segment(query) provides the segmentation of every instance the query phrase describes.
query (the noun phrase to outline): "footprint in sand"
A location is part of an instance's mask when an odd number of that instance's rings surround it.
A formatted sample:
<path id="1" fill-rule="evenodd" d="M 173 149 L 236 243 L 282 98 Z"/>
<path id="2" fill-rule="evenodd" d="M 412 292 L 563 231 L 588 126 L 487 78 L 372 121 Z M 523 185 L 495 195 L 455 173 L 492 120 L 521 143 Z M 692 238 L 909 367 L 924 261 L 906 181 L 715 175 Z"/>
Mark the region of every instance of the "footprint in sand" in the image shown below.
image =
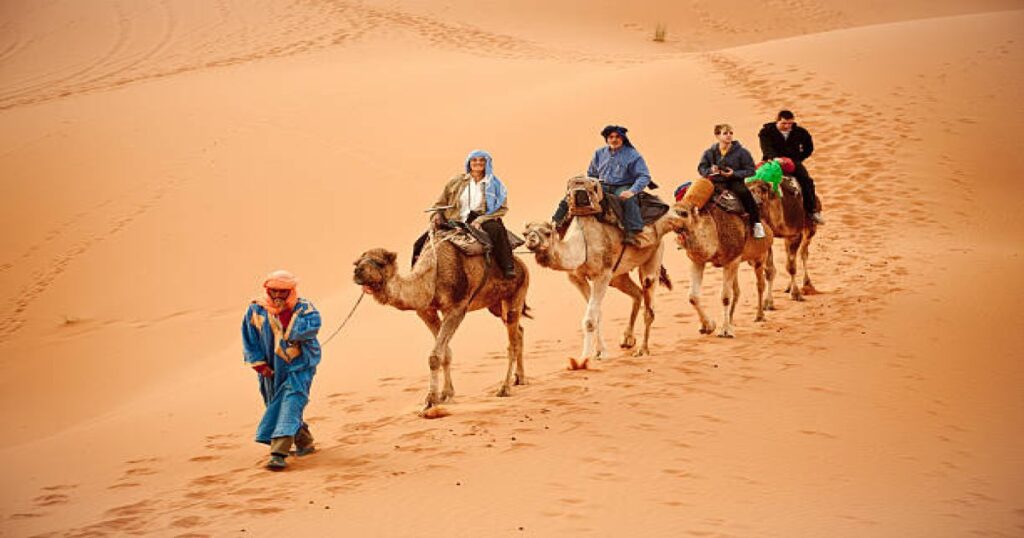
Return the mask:
<path id="1" fill-rule="evenodd" d="M 178 527 L 189 528 L 197 526 L 203 523 L 203 519 L 198 516 L 191 515 L 193 516 L 186 516 L 177 518 L 172 521 L 170 525 L 173 527 Z"/>

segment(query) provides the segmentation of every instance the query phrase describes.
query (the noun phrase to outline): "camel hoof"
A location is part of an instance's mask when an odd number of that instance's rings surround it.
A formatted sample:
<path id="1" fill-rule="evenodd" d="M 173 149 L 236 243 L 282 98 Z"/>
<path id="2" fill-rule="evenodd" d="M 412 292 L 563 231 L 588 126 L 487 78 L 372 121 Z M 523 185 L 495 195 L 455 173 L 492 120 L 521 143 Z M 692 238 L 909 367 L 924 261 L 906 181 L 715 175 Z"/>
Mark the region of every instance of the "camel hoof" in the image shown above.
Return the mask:
<path id="1" fill-rule="evenodd" d="M 514 385 L 526 385 L 527 383 L 525 376 L 526 375 L 515 374 L 514 379 Z"/>
<path id="2" fill-rule="evenodd" d="M 637 357 L 648 356 L 651 354 L 650 353 L 649 349 L 645 348 L 635 350 L 632 354 L 632 356 Z"/>
<path id="3" fill-rule="evenodd" d="M 450 415 L 451 414 L 446 408 L 439 406 L 430 406 L 432 407 L 425 408 L 420 414 L 421 417 L 425 419 L 439 419 Z"/>
<path id="4" fill-rule="evenodd" d="M 797 293 L 791 295 L 792 300 L 799 302 L 804 302 L 805 300 L 804 296 L 801 294 Z"/>
<path id="5" fill-rule="evenodd" d="M 716 322 L 711 321 L 704 325 L 700 329 L 700 334 L 710 335 L 713 334 L 716 328 Z"/>
<path id="6" fill-rule="evenodd" d="M 804 295 L 815 295 L 821 293 L 811 284 L 806 284 L 802 287 L 802 291 Z"/>
<path id="7" fill-rule="evenodd" d="M 569 359 L 570 364 L 569 366 L 569 370 L 584 370 L 588 369 L 589 361 L 591 359 L 585 359 L 581 362 L 577 362 L 573 357 Z"/>
<path id="8" fill-rule="evenodd" d="M 508 397 L 511 395 L 511 391 L 507 385 L 502 385 L 498 390 L 496 393 L 497 398 L 498 397 Z"/>
<path id="9" fill-rule="evenodd" d="M 452 391 L 450 392 L 443 392 L 440 398 L 440 403 L 444 403 L 448 402 L 452 400 L 454 396 L 454 392 Z"/>
<path id="10" fill-rule="evenodd" d="M 766 320 L 765 316 L 762 314 L 758 315 L 757 315 L 754 320 L 756 322 L 765 322 Z"/>
<path id="11" fill-rule="evenodd" d="M 725 332 L 722 333 L 717 336 L 720 338 L 733 338 L 735 337 L 734 334 Z"/>
<path id="12" fill-rule="evenodd" d="M 766 311 L 775 311 L 776 309 L 773 303 L 768 303 L 764 305 L 763 309 Z"/>
<path id="13" fill-rule="evenodd" d="M 620 343 L 620 347 L 623 349 L 628 349 L 633 348 L 636 344 L 636 338 L 632 335 L 624 335 Z"/>

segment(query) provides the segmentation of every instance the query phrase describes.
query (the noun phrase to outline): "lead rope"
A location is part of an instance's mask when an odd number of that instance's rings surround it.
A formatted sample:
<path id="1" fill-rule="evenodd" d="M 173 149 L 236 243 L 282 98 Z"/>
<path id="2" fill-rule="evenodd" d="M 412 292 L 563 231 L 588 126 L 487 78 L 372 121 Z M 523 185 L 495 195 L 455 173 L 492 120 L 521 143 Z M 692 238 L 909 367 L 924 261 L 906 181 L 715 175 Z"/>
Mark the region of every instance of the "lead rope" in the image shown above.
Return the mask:
<path id="1" fill-rule="evenodd" d="M 321 346 L 326 346 L 345 326 L 348 322 L 351 319 L 366 293 L 362 292 L 349 313 L 340 325 L 324 342 Z"/>

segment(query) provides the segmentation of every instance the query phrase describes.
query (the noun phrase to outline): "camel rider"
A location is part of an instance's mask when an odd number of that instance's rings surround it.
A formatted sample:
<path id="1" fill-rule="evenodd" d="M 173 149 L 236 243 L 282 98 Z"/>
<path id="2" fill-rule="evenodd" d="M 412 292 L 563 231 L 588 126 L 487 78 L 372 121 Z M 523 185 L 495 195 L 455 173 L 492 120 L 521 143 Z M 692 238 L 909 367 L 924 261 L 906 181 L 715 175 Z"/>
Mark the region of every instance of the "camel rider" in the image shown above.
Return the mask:
<path id="1" fill-rule="evenodd" d="M 651 183 L 651 177 L 645 161 L 626 136 L 628 129 L 617 125 L 608 125 L 601 131 L 601 135 L 605 140 L 607 145 L 596 150 L 588 168 L 588 176 L 600 179 L 606 195 L 615 195 L 622 199 L 625 233 L 622 243 L 635 246 L 640 244 L 636 236 L 643 228 L 638 195 Z M 568 211 L 568 203 L 563 198 L 553 218 L 556 227 L 561 225 Z"/>
<path id="2" fill-rule="evenodd" d="M 283 470 L 287 465 L 285 460 L 294 444 L 297 456 L 304 456 L 314 451 L 313 438 L 303 418 L 303 412 L 309 400 L 310 387 L 321 357 L 321 348 L 316 336 L 322 323 L 319 313 L 309 301 L 297 296 L 297 279 L 289 272 L 281 270 L 270 274 L 264 281 L 264 295 L 251 302 L 242 324 L 244 361 L 257 372 L 266 409 L 257 428 L 256 441 L 270 445 L 271 458 L 265 467 L 272 470 Z"/>
<path id="3" fill-rule="evenodd" d="M 717 142 L 704 152 L 697 167 L 700 175 L 709 179 L 716 185 L 732 191 L 742 203 L 750 219 L 752 225 L 754 238 L 760 239 L 766 236 L 760 217 L 758 205 L 743 180 L 755 174 L 755 165 L 750 152 L 737 141 L 733 140 L 733 128 L 727 124 L 720 124 L 713 127 Z"/>
<path id="4" fill-rule="evenodd" d="M 777 115 L 776 121 L 764 124 L 758 135 L 764 161 L 785 157 L 791 159 L 795 166 L 793 175 L 800 185 L 805 212 L 818 224 L 825 224 L 820 212 L 816 210 L 816 194 L 814 182 L 804 166 L 803 161 L 810 157 L 814 149 L 812 137 L 808 131 L 796 124 L 793 112 L 786 110 L 781 110 Z"/>
<path id="5" fill-rule="evenodd" d="M 501 180 L 494 174 L 492 156 L 484 150 L 473 150 L 466 158 L 464 166 L 465 172 L 454 176 L 449 180 L 435 204 L 436 208 L 445 208 L 434 212 L 431 218 L 431 225 L 434 230 L 444 227 L 447 222 L 454 221 L 465 223 L 476 227 L 486 232 L 491 241 L 493 256 L 505 279 L 512 279 L 516 275 L 513 255 L 507 231 L 501 218 L 508 212 L 507 201 L 507 189 Z M 413 266 L 430 235 L 425 233 L 415 243 L 413 253 Z"/>

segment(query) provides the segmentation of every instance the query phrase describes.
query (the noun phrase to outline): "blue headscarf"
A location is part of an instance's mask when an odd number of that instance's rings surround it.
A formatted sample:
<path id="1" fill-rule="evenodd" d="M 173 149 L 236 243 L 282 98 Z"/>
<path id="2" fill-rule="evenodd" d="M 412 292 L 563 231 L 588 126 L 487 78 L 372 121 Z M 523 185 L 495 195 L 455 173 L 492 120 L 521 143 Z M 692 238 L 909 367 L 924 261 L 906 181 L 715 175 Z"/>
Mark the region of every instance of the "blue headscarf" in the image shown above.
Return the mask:
<path id="1" fill-rule="evenodd" d="M 623 144 L 628 147 L 635 149 L 633 145 L 626 134 L 628 130 L 627 128 L 622 126 L 616 125 L 608 125 L 601 131 L 601 135 L 605 140 L 611 132 L 615 132 L 619 134 L 623 140 Z"/>
<path id="2" fill-rule="evenodd" d="M 493 174 L 492 156 L 487 152 L 482 150 L 473 150 L 467 156 L 465 162 L 465 169 L 466 173 L 470 173 L 470 160 L 474 158 L 478 158 L 482 157 L 486 159 L 485 172 L 485 178 L 488 182 L 485 192 L 485 200 L 486 214 L 492 214 L 504 205 L 507 195 L 507 189 L 498 177 Z"/>

